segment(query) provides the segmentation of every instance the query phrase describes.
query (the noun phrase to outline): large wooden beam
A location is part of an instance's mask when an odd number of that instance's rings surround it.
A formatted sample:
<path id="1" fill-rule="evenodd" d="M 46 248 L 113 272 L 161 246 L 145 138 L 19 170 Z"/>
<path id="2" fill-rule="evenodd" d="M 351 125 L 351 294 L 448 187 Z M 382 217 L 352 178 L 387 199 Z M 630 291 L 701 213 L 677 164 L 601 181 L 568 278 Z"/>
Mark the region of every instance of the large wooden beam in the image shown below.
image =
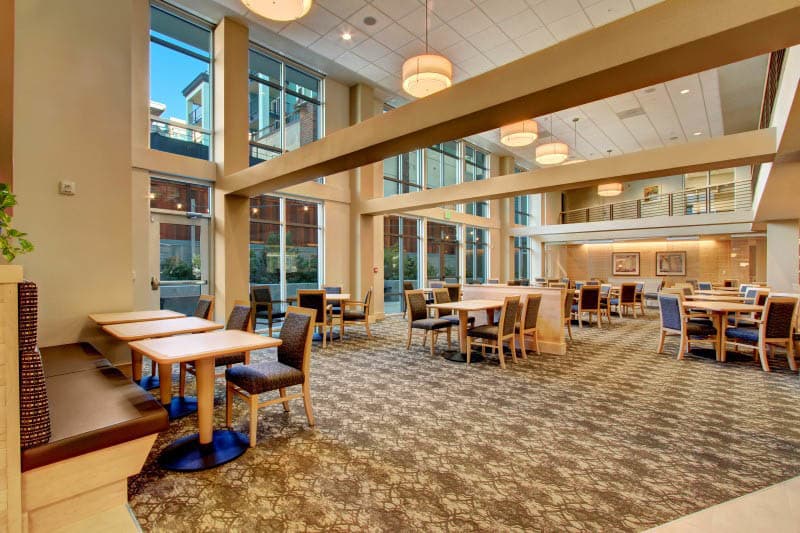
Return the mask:
<path id="1" fill-rule="evenodd" d="M 627 181 L 672 175 L 701 170 L 716 169 L 771 161 L 774 157 L 777 142 L 775 130 L 770 128 L 627 154 L 615 157 L 593 160 L 573 165 L 545 168 L 435 189 L 364 201 L 362 215 L 377 215 L 429 208 L 435 206 L 585 187 L 609 181 Z"/>
<path id="2" fill-rule="evenodd" d="M 703 0 L 670 0 L 572 38 L 385 114 L 333 133 L 322 139 L 275 159 L 232 174 L 220 180 L 220 187 L 233 194 L 252 195 L 273 191 L 312 179 L 376 162 L 388 156 L 485 131 L 525 118 L 542 115 L 716 67 L 795 44 L 800 42 L 800 3 L 796 0 Z"/>

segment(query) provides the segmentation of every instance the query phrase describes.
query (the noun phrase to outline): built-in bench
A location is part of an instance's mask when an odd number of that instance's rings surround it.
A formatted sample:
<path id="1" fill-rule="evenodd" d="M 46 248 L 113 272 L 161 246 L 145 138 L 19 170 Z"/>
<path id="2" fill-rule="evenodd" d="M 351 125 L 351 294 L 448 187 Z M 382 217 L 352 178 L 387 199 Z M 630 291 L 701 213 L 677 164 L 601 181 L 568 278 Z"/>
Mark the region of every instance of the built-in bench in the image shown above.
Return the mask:
<path id="1" fill-rule="evenodd" d="M 23 529 L 30 532 L 59 530 L 76 531 L 138 531 L 138 525 L 127 504 L 127 477 L 139 473 L 159 433 L 169 426 L 167 412 L 150 394 L 136 385 L 87 342 L 42 348 L 40 365 L 35 351 L 28 349 L 23 353 L 21 342 L 21 394 L 33 394 L 37 404 L 33 405 L 29 398 L 23 404 L 23 433 L 31 429 L 25 427 L 25 419 L 36 432 L 24 440 L 21 454 Z M 20 333 L 26 326 L 28 337 L 34 328 L 20 305 Z"/>

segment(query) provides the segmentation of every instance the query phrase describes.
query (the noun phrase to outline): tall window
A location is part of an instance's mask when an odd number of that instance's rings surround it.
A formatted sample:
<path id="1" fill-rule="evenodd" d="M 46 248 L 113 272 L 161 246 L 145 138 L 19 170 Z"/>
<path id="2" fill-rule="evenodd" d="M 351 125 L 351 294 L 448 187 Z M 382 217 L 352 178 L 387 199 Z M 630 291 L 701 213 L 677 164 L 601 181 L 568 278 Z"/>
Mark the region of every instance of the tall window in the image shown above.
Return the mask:
<path id="1" fill-rule="evenodd" d="M 464 182 L 483 180 L 489 176 L 489 154 L 469 144 L 465 144 L 464 161 Z M 489 217 L 489 205 L 488 201 L 479 201 L 466 204 L 465 209 L 466 213 L 484 217 Z"/>
<path id="2" fill-rule="evenodd" d="M 517 279 L 530 279 L 530 266 L 532 253 L 531 252 L 529 237 L 514 237 L 514 277 Z"/>
<path id="3" fill-rule="evenodd" d="M 426 164 L 426 188 L 437 188 L 457 184 L 459 181 L 459 144 L 456 140 L 435 145 L 425 150 Z"/>
<path id="4" fill-rule="evenodd" d="M 271 285 L 274 300 L 296 295 L 298 289 L 318 288 L 320 283 L 321 206 L 317 203 L 262 195 L 251 198 L 250 229 L 250 283 Z"/>
<path id="5" fill-rule="evenodd" d="M 404 283 L 409 281 L 415 289 L 420 287 L 419 278 L 420 265 L 419 258 L 420 242 L 419 221 L 413 218 L 394 216 L 387 216 L 384 220 L 384 299 L 386 312 L 401 312 L 401 301 L 403 297 Z"/>
<path id="6" fill-rule="evenodd" d="M 321 78 L 291 65 L 286 64 L 259 47 L 249 51 L 249 121 L 250 143 L 250 166 L 271 159 L 283 153 L 319 139 L 322 134 L 321 110 L 322 106 L 322 82 Z"/>
<path id="7" fill-rule="evenodd" d="M 465 277 L 467 283 L 485 283 L 487 278 L 488 248 L 488 230 L 470 226 L 466 226 L 465 251 Z"/>
<path id="8" fill-rule="evenodd" d="M 522 196 L 518 196 L 514 198 L 514 223 L 521 225 L 529 225 L 531 219 L 530 208 L 530 198 L 527 194 Z"/>
<path id="9" fill-rule="evenodd" d="M 188 15 L 151 5 L 150 16 L 150 145 L 152 149 L 208 160 L 211 155 L 212 112 L 211 75 L 212 37 L 211 26 Z"/>
<path id="10" fill-rule="evenodd" d="M 457 227 L 453 225 L 429 221 L 427 221 L 427 280 L 444 280 L 450 282 L 458 282 L 460 277 L 459 268 L 459 245 Z"/>
<path id="11" fill-rule="evenodd" d="M 384 181 L 384 196 L 389 196 L 406 193 L 419 191 L 422 187 L 420 156 L 420 151 L 415 151 L 402 154 L 385 159 L 383 163 Z"/>

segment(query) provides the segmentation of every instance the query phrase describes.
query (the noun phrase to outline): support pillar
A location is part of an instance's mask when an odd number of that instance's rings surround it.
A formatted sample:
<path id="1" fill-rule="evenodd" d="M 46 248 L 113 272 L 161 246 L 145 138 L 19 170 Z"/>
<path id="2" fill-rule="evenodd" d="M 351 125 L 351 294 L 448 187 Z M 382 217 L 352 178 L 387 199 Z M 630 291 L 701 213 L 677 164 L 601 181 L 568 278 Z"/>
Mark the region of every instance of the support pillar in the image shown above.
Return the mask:
<path id="1" fill-rule="evenodd" d="M 514 278 L 514 255 L 513 238 L 510 232 L 511 227 L 514 225 L 514 197 L 509 197 L 498 200 L 498 212 L 500 223 L 500 242 L 497 248 L 500 256 L 499 269 L 496 277 L 499 277 L 501 283 Z M 498 175 L 504 176 L 509 175 L 514 173 L 515 163 L 514 158 L 509 156 L 504 156 L 499 158 Z"/>
<path id="2" fill-rule="evenodd" d="M 797 219 L 767 222 L 767 282 L 773 292 L 798 292 L 798 273 L 800 266 L 798 256 L 798 245 L 800 241 L 800 225 Z"/>

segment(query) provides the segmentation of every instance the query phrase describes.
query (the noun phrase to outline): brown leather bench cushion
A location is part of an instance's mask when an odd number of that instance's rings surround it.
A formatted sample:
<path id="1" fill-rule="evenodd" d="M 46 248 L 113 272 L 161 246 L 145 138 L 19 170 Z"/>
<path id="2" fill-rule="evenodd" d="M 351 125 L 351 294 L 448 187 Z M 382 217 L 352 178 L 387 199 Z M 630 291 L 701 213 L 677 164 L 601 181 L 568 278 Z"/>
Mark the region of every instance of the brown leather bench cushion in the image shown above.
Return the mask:
<path id="1" fill-rule="evenodd" d="M 165 430 L 169 424 L 166 411 L 150 394 L 139 387 L 106 360 L 98 357 L 90 345 L 67 345 L 42 349 L 44 365 L 48 372 L 47 385 L 52 433 L 48 443 L 22 451 L 22 470 L 25 471 L 118 444 Z"/>

